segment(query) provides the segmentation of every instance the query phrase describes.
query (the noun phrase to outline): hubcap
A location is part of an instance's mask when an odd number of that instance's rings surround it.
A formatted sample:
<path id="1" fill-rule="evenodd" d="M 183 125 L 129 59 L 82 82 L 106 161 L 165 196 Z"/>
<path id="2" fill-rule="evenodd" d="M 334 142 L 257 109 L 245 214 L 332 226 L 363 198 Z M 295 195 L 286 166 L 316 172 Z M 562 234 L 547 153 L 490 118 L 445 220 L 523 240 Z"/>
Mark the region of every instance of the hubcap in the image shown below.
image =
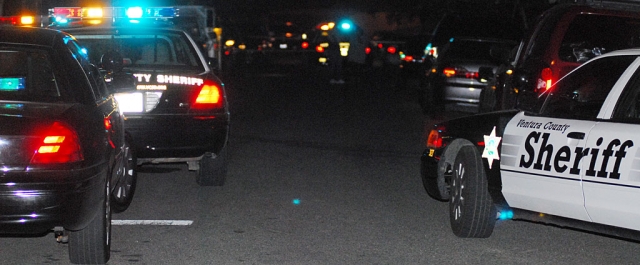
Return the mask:
<path id="1" fill-rule="evenodd" d="M 453 208 L 452 210 L 455 220 L 457 220 L 463 215 L 462 208 L 464 204 L 464 198 L 462 194 L 464 187 L 464 181 L 465 169 L 461 162 L 455 171 L 455 176 L 452 183 L 451 188 L 453 193 L 451 197 Z"/>
<path id="2" fill-rule="evenodd" d="M 115 190 L 115 198 L 120 201 L 124 201 L 127 197 L 131 188 L 133 181 L 134 168 L 133 161 L 133 157 L 128 146 L 125 149 L 125 156 L 127 160 L 125 164 L 125 168 L 120 170 L 124 173 L 118 182 L 117 186 Z"/>

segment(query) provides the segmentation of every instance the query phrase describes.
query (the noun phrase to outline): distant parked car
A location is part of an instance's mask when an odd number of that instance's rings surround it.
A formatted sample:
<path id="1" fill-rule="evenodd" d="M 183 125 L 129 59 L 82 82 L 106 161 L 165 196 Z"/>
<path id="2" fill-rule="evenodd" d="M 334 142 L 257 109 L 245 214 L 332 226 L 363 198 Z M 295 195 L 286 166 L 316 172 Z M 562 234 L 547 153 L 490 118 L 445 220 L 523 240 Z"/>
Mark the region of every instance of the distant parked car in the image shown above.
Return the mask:
<path id="1" fill-rule="evenodd" d="M 421 85 L 424 92 L 421 104 L 425 113 L 435 113 L 443 111 L 447 103 L 454 103 L 476 107 L 478 104 L 481 90 L 486 86 L 485 81 L 479 78 L 479 71 L 481 67 L 498 68 L 499 62 L 492 57 L 490 53 L 491 49 L 497 46 L 508 47 L 514 47 L 517 43 L 511 40 L 498 39 L 452 38 L 448 43 L 444 44 L 440 50 L 438 58 L 435 59 L 430 69 L 426 72 L 426 76 Z"/>

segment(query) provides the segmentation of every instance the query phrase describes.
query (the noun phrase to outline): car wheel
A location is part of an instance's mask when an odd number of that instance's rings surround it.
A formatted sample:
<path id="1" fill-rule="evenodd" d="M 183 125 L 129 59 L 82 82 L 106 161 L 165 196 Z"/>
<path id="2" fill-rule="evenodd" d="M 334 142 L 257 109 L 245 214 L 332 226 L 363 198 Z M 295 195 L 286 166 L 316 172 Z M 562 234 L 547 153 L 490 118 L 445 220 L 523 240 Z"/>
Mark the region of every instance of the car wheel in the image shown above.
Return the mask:
<path id="1" fill-rule="evenodd" d="M 71 262 L 75 264 L 104 264 L 109 260 L 110 256 L 111 217 L 110 199 L 110 192 L 109 181 L 107 181 L 102 209 L 84 229 L 77 231 L 70 231 L 69 236 L 69 257 Z"/>
<path id="2" fill-rule="evenodd" d="M 196 180 L 199 185 L 204 186 L 223 186 L 225 182 L 227 173 L 227 167 L 228 145 L 227 143 L 215 157 L 212 153 L 207 153 L 201 158 L 199 168 L 197 172 Z"/>
<path id="3" fill-rule="evenodd" d="M 137 179 L 137 159 L 134 151 L 129 142 L 130 141 L 126 141 L 124 151 L 124 156 L 125 160 L 123 169 L 117 169 L 124 172 L 118 173 L 120 177 L 117 183 L 111 196 L 113 204 L 112 206 L 114 213 L 119 213 L 126 210 L 132 202 L 136 187 Z"/>
<path id="4" fill-rule="evenodd" d="M 466 238 L 484 238 L 490 236 L 495 225 L 497 215 L 497 211 L 488 192 L 488 185 L 481 159 L 478 151 L 474 145 L 466 145 L 461 147 L 456 156 L 450 186 L 450 191 L 451 197 L 449 203 L 450 223 L 454 234 L 459 237 Z"/>

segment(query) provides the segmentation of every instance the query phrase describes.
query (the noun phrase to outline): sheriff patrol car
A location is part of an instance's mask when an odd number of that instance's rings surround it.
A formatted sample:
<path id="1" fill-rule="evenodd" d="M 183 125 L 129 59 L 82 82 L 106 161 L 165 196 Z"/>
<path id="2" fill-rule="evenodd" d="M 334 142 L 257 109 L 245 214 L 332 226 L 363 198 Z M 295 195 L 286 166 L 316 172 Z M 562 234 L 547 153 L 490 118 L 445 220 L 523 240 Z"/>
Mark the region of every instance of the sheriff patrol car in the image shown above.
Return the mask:
<path id="1" fill-rule="evenodd" d="M 143 8 L 139 7 L 124 8 L 118 7 L 103 8 L 57 7 L 51 10 L 52 27 L 72 34 L 78 41 L 93 63 L 100 64 L 104 54 L 118 54 L 110 59 L 121 63 L 125 72 L 133 75 L 137 81 L 137 90 L 115 95 L 125 116 L 125 129 L 133 140 L 133 145 L 139 164 L 187 162 L 190 170 L 197 171 L 197 182 L 201 185 L 223 185 L 226 179 L 228 140 L 230 116 L 224 85 L 213 72 L 198 46 L 189 34 L 172 26 L 172 18 L 180 12 L 172 7 Z"/>
<path id="2" fill-rule="evenodd" d="M 554 84 L 552 88 L 523 105 L 523 110 L 500 111 L 459 118 L 436 124 L 431 128 L 421 160 L 421 171 L 424 188 L 433 198 L 449 202 L 450 223 L 454 234 L 460 237 L 490 237 L 496 223 L 506 219 L 523 219 L 569 227 L 636 240 L 640 239 L 640 208 L 637 203 L 640 198 L 640 49 L 613 51 L 595 58 L 576 69 Z"/>

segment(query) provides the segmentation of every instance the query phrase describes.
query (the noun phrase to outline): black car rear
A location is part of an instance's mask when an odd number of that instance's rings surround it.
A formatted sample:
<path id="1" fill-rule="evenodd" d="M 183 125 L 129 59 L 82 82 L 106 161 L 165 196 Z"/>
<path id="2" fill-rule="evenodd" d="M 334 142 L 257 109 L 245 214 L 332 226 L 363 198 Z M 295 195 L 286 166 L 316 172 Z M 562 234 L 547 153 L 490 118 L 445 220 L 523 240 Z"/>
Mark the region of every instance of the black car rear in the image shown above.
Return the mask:
<path id="1" fill-rule="evenodd" d="M 115 87 L 108 87 L 97 67 L 89 62 L 72 37 L 59 31 L 31 28 L 2 27 L 0 34 L 0 234 L 16 235 L 37 235 L 54 231 L 59 242 L 68 242 L 70 260 L 74 263 L 107 263 L 110 253 L 111 211 L 125 211 L 131 201 L 133 189 L 122 187 L 125 183 L 135 186 L 135 170 L 127 162 L 133 159 L 124 131 L 124 121 L 113 94 Z"/>
<path id="2" fill-rule="evenodd" d="M 139 164 L 149 163 L 188 162 L 190 170 L 197 170 L 197 180 L 202 185 L 223 185 L 226 177 L 226 151 L 229 128 L 229 113 L 224 84 L 213 72 L 191 38 L 184 31 L 167 28 L 148 28 L 124 27 L 95 27 L 69 28 L 64 30 L 74 35 L 86 50 L 91 61 L 98 64 L 101 54 L 110 51 L 115 51 L 122 55 L 124 71 L 133 75 L 137 82 L 136 91 L 115 94 L 122 107 L 126 129 L 132 137 Z"/>

